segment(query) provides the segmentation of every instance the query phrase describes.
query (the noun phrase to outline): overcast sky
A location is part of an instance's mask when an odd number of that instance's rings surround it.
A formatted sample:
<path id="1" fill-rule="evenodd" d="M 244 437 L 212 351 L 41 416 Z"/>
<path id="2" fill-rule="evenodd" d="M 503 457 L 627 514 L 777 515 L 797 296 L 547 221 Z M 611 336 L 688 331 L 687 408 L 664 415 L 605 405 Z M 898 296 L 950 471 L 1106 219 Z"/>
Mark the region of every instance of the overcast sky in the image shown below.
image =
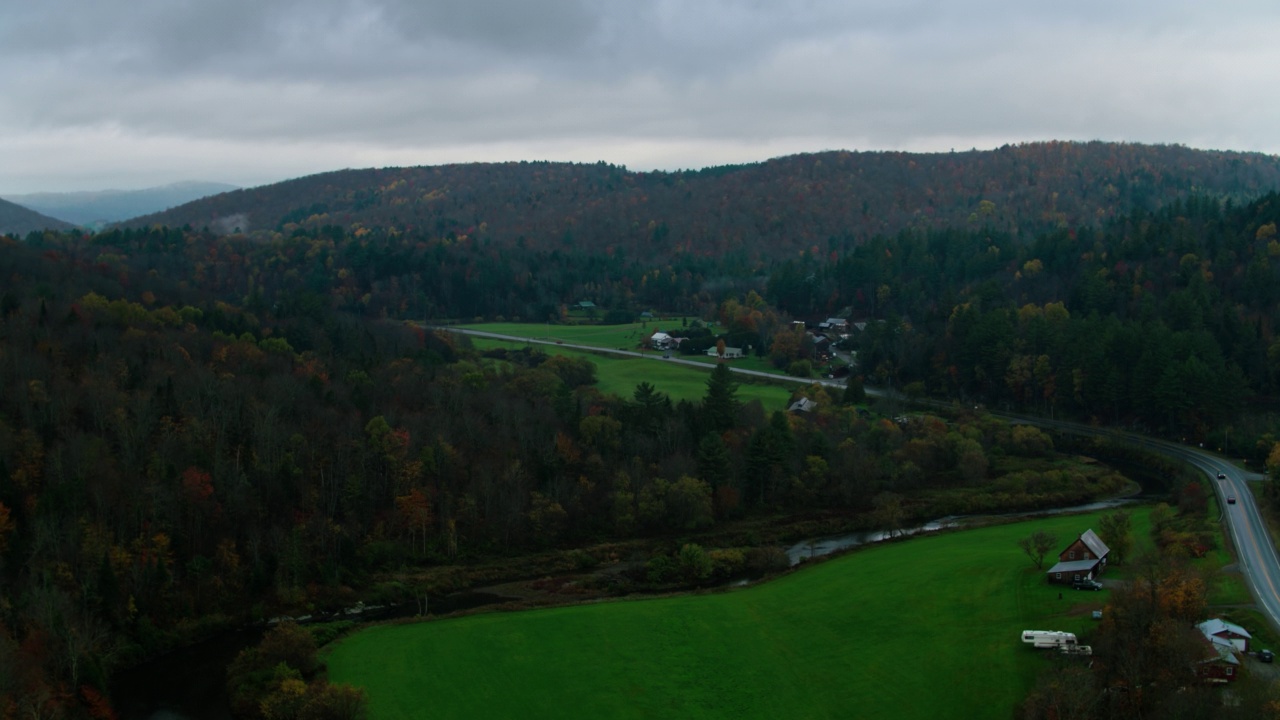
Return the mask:
<path id="1" fill-rule="evenodd" d="M 1280 99 L 1274 74 L 1280 66 L 1280 4 L 1272 0 L 1057 0 L 271 0 L 0 0 L 0 193 L 139 188 L 191 179 L 256 185 L 339 168 L 531 159 L 610 162 L 641 170 L 692 168 L 830 149 L 948 151 L 1047 139 L 1118 140 L 1280 153 Z"/>

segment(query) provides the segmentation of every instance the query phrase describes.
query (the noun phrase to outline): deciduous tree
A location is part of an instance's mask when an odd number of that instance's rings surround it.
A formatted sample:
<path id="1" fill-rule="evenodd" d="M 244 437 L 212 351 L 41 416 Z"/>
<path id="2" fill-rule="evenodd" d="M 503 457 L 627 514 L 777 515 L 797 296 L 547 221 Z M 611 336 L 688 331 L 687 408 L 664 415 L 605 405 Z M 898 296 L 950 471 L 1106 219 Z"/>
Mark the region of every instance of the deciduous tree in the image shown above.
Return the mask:
<path id="1" fill-rule="evenodd" d="M 1123 510 L 1118 510 L 1112 513 L 1102 516 L 1099 525 L 1099 536 L 1110 550 L 1107 562 L 1119 565 L 1123 565 L 1132 545 L 1131 528 L 1131 514 Z"/>
<path id="2" fill-rule="evenodd" d="M 1038 569 L 1043 569 L 1044 558 L 1057 544 L 1057 537 L 1047 531 L 1037 530 L 1027 537 L 1017 540 L 1018 545 L 1032 561 Z"/>

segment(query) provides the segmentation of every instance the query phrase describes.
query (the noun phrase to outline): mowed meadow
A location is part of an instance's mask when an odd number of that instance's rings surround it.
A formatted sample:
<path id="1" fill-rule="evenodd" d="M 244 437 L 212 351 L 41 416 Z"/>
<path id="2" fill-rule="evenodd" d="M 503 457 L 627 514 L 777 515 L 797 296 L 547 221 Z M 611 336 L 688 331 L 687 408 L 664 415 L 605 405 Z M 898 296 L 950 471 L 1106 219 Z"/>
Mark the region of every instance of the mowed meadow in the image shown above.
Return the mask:
<path id="1" fill-rule="evenodd" d="M 1040 528 L 1056 535 L 1063 546 L 1079 533 L 1098 524 L 1098 514 L 1058 517 L 919 537 L 873 546 L 755 586 L 729 591 L 515 612 L 497 612 L 429 622 L 371 627 L 337 642 L 327 656 L 330 679 L 367 688 L 374 720 L 423 717 L 620 718 L 1008 718 L 1041 669 L 1055 657 L 1019 642 L 1022 629 L 1090 630 L 1090 610 L 1101 608 L 1110 592 L 1086 592 L 1050 587 L 1015 542 Z M 1146 531 L 1146 509 L 1136 510 L 1135 539 Z"/>
<path id="2" fill-rule="evenodd" d="M 587 345 L 610 349 L 637 350 L 641 342 L 657 331 L 678 329 L 696 318 L 672 318 L 668 319 L 614 325 L 578 324 L 506 323 L 499 322 L 458 324 L 458 328 L 476 330 L 522 338 L 546 340 L 558 340 L 569 343 Z"/>
<path id="3" fill-rule="evenodd" d="M 597 366 L 597 387 L 602 393 L 613 394 L 628 400 L 632 398 L 636 387 L 641 382 L 649 382 L 657 391 L 668 394 L 673 401 L 686 400 L 697 402 L 705 396 L 709 367 L 705 368 L 664 361 L 656 352 L 653 357 L 641 358 L 602 354 L 554 345 L 538 345 L 533 346 L 551 355 L 587 358 Z M 734 378 L 739 381 L 737 397 L 742 403 L 758 399 L 766 411 L 785 409 L 795 385 L 774 384 L 767 381 L 754 382 L 748 377 L 739 375 Z M 502 348 L 512 349 L 523 347 L 523 343 L 473 336 L 470 341 L 477 349 Z"/>

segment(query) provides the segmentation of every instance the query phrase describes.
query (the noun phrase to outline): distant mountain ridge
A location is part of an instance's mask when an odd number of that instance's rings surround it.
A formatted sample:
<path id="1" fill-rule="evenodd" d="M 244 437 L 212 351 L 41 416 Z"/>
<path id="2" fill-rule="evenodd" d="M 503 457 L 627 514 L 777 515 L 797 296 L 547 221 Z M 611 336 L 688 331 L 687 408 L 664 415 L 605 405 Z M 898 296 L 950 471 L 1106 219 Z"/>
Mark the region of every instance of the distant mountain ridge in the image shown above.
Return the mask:
<path id="1" fill-rule="evenodd" d="M 239 188 L 231 184 L 202 181 L 186 181 L 167 185 L 137 190 L 110 190 L 57 193 L 49 192 L 7 196 L 7 200 L 46 215 L 85 227 L 97 227 L 173 208 L 195 200 Z"/>
<path id="2" fill-rule="evenodd" d="M 928 154 L 836 151 L 782 157 L 759 163 L 674 172 L 636 172 L 603 163 L 520 162 L 335 171 L 211 197 L 124 223 L 125 227 L 158 224 L 212 228 L 227 233 L 283 232 L 334 225 L 494 243 L 652 253 L 687 252 L 710 255 L 744 251 L 757 256 L 821 250 L 835 239 L 855 240 L 907 230 L 969 225 L 1022 233 L 1093 223 L 1138 209 L 1155 209 L 1192 194 L 1246 200 L 1280 187 L 1280 157 L 1251 153 L 1195 150 L 1181 146 L 1091 142 L 1048 142 L 1006 146 L 995 150 Z"/>
<path id="3" fill-rule="evenodd" d="M 21 236 L 31 232 L 49 229 L 61 231 L 73 229 L 74 225 L 39 213 L 17 204 L 0 199 L 0 235 L 11 234 Z"/>

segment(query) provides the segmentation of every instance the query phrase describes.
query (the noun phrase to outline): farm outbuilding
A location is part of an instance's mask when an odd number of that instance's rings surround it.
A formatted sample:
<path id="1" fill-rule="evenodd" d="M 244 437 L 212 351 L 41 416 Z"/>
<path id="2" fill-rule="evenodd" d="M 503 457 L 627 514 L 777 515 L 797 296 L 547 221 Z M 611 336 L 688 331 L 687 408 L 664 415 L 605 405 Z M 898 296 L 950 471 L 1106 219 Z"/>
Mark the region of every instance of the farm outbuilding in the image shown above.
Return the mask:
<path id="1" fill-rule="evenodd" d="M 738 359 L 743 357 L 743 352 L 742 348 L 732 347 L 725 347 L 724 352 L 723 359 Z M 713 346 L 706 351 L 706 355 L 710 357 L 720 357 L 719 353 L 717 348 Z"/>
<path id="2" fill-rule="evenodd" d="M 1197 674 L 1202 681 L 1210 683 L 1227 683 L 1232 682 L 1238 677 L 1241 663 L 1234 653 L 1231 645 L 1208 642 L 1205 651 L 1205 658 L 1198 663 L 1196 668 Z"/>
<path id="3" fill-rule="evenodd" d="M 1059 553 L 1059 562 L 1047 571 L 1047 578 L 1050 583 L 1070 585 L 1074 583 L 1095 579 L 1105 568 L 1108 555 L 1110 551 L 1107 545 L 1090 529 L 1088 529 Z"/>

